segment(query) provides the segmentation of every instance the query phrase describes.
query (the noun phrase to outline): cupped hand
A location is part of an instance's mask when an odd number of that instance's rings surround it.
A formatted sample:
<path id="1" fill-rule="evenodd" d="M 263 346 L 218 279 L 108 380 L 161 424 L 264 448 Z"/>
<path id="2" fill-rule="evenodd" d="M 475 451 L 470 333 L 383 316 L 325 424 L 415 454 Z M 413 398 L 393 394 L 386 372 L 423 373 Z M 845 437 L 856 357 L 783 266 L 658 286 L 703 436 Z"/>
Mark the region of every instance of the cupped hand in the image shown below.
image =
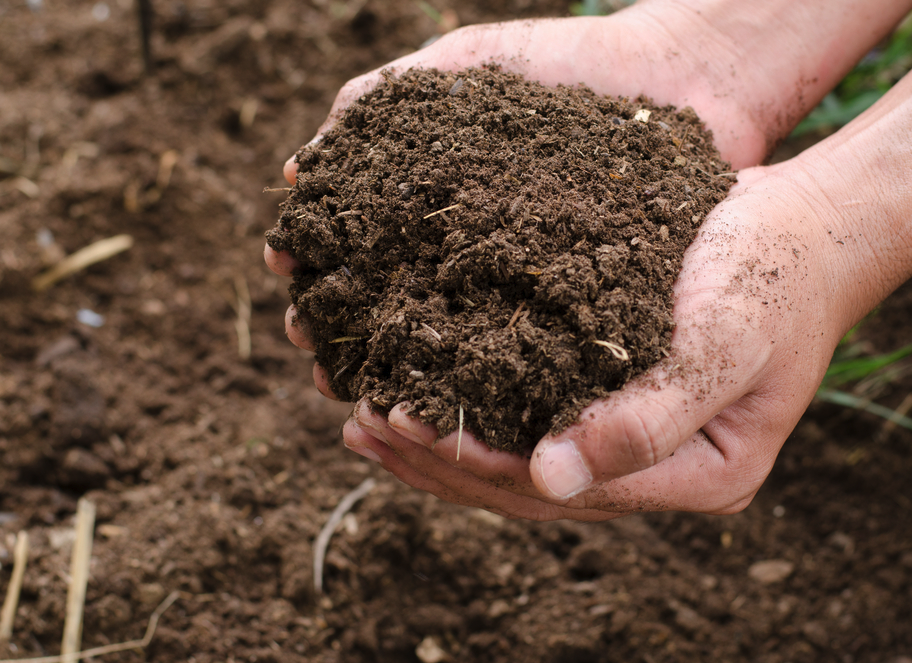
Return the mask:
<path id="1" fill-rule="evenodd" d="M 844 312 L 838 310 L 831 275 L 837 271 L 822 209 L 799 165 L 788 163 L 743 171 L 728 197 L 709 216 L 685 256 L 682 272 L 675 286 L 675 324 L 669 358 L 607 399 L 597 401 L 582 412 L 579 423 L 538 443 L 530 458 L 492 451 L 466 431 L 438 439 L 435 428 L 405 415 L 401 404 L 386 417 L 361 402 L 343 430 L 346 446 L 378 462 L 403 481 L 452 502 L 484 508 L 506 516 L 543 520 L 561 518 L 597 520 L 645 510 L 682 510 L 715 513 L 733 513 L 747 505 L 768 474 L 780 448 L 813 397 L 846 324 Z M 289 336 L 300 347 L 308 347 L 307 333 L 292 324 Z M 325 376 L 316 376 L 325 391 Z"/>
<path id="2" fill-rule="evenodd" d="M 599 520 L 643 510 L 681 510 L 721 513 L 737 511 L 748 503 L 769 471 L 779 449 L 812 398 L 842 330 L 834 321 L 829 247 L 820 244 L 824 218 L 814 206 L 798 165 L 743 170 L 728 198 L 708 217 L 698 238 L 688 250 L 676 288 L 675 331 L 669 358 L 607 399 L 591 404 L 574 426 L 539 443 L 529 458 L 491 451 L 466 431 L 438 439 L 435 429 L 405 415 L 401 404 L 384 417 L 362 402 L 344 428 L 345 444 L 412 485 L 455 503 L 481 507 L 512 518 Z M 787 126 L 767 116 L 776 103 L 755 106 L 758 90 L 772 89 L 761 71 L 732 78 L 730 68 L 738 49 L 730 36 L 712 34 L 690 14 L 659 3 L 645 3 L 605 19 L 561 19 L 482 26 L 454 32 L 428 48 L 389 65 L 393 72 L 414 66 L 454 70 L 491 61 L 549 85 L 584 82 L 597 92 L 633 96 L 647 92 L 658 104 L 692 105 L 713 132 L 722 155 L 738 169 L 760 162 Z M 377 82 L 378 71 L 351 81 L 340 93 L 324 131 L 343 109 Z M 285 323 L 290 340 L 301 348 L 312 349 L 306 312 L 290 311 Z M 277 274 L 292 275 L 295 260 L 266 248 L 266 261 Z M 331 399 L 326 373 L 318 366 L 313 377 L 319 389 Z M 294 183 L 296 164 L 289 159 L 284 174 Z"/>
<path id="3" fill-rule="evenodd" d="M 412 67 L 455 70 L 491 62 L 548 85 L 584 83 L 598 93 L 634 97 L 647 92 L 657 104 L 691 105 L 712 131 L 722 155 L 737 168 L 759 163 L 786 128 L 774 126 L 767 115 L 775 112 L 775 87 L 767 72 L 749 68 L 733 79 L 728 63 L 742 57 L 737 34 L 709 29 L 703 16 L 691 10 L 660 1 L 640 4 L 605 18 L 546 19 L 464 27 L 446 35 L 428 47 L 391 63 L 382 70 L 400 72 Z M 334 123 L 347 106 L 378 83 L 381 69 L 351 80 L 340 90 L 329 115 L 314 141 Z M 286 334 L 295 345 L 312 351 L 307 314 L 290 308 L 286 317 Z M 287 253 L 275 253 L 267 244 L 264 258 L 271 269 L 281 276 L 291 276 L 298 263 Z M 328 397 L 333 398 L 324 369 L 318 366 L 313 370 L 317 388 Z M 286 161 L 283 174 L 292 185 L 296 180 L 295 156 Z"/>
<path id="4" fill-rule="evenodd" d="M 747 505 L 769 472 L 779 450 L 814 395 L 843 330 L 845 316 L 832 295 L 835 260 L 817 197 L 809 196 L 793 163 L 744 171 L 728 198 L 709 215 L 698 237 L 688 251 L 676 289 L 675 324 L 669 358 L 607 399 L 597 401 L 582 412 L 579 422 L 555 436 L 542 439 L 529 458 L 493 451 L 467 433 L 454 433 L 438 440 L 435 429 L 405 415 L 400 405 L 386 419 L 362 402 L 344 429 L 346 445 L 377 461 L 405 482 L 453 502 L 480 507 L 508 516 L 543 520 L 561 518 L 600 520 L 638 511 L 675 510 L 731 514 Z"/>

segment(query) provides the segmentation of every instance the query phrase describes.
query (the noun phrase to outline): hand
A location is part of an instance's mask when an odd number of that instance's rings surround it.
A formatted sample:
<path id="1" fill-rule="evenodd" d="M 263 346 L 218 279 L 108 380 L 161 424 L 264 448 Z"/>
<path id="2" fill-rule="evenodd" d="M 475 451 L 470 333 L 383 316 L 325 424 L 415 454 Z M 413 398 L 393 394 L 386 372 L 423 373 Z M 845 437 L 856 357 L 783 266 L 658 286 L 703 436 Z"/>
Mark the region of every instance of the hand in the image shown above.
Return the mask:
<path id="1" fill-rule="evenodd" d="M 584 410 L 577 424 L 537 445 L 530 461 L 490 450 L 467 434 L 435 440 L 435 430 L 404 415 L 400 405 L 385 420 L 360 403 L 345 429 L 346 445 L 380 462 L 403 481 L 453 502 L 481 507 L 507 516 L 537 519 L 599 520 L 644 510 L 682 510 L 721 514 L 744 509 L 765 479 L 784 441 L 812 399 L 838 341 L 848 329 L 912 273 L 912 196 L 905 178 L 912 166 L 912 73 L 868 112 L 831 138 L 782 165 L 740 171 L 738 183 L 708 217 L 687 254 L 676 286 L 675 329 L 669 358 L 616 393 Z"/>
<path id="2" fill-rule="evenodd" d="M 436 430 L 405 416 L 400 405 L 385 419 L 360 403 L 344 431 L 347 446 L 381 463 L 402 480 L 453 502 L 483 507 L 503 515 L 538 519 L 569 518 L 584 520 L 611 518 L 631 511 L 676 509 L 724 513 L 744 508 L 765 478 L 784 440 L 810 401 L 840 334 L 858 315 L 834 282 L 839 269 L 827 228 L 839 228 L 842 220 L 805 163 L 795 162 L 781 166 L 743 171 L 729 198 L 712 213 L 685 258 L 684 269 L 676 287 L 676 330 L 669 359 L 610 398 L 590 405 L 577 425 L 539 444 L 530 460 L 491 451 L 467 434 L 436 440 Z M 610 18 L 514 24 L 458 32 L 437 46 L 394 63 L 398 68 L 418 64 L 454 69 L 493 58 L 546 83 L 585 81 L 597 91 L 630 94 L 648 91 L 659 103 L 692 104 L 715 134 L 724 156 L 740 166 L 758 162 L 778 135 L 789 129 L 776 107 L 802 108 L 812 96 L 769 95 L 761 111 L 754 92 L 769 93 L 770 82 L 763 72 L 743 76 L 744 85 L 730 82 L 729 95 L 717 96 L 720 74 L 740 51 L 724 39 L 695 40 L 681 36 L 695 24 L 678 15 L 665 25 L 649 8 L 670 8 L 658 2 Z M 599 69 L 581 70 L 577 56 L 596 43 L 616 56 L 623 68 L 599 62 Z M 353 81 L 341 92 L 333 114 L 372 84 L 371 76 Z M 564 43 L 571 39 L 581 49 L 557 60 L 535 44 Z M 266 249 L 267 262 L 277 273 L 291 275 L 295 261 Z M 289 338 L 302 347 L 310 347 L 304 314 L 301 329 L 289 325 Z M 317 368 L 314 379 L 327 396 L 325 375 Z M 513 52 L 527 52 L 526 59 L 503 59 Z M 788 60 L 789 52 L 772 49 L 773 57 Z M 286 177 L 294 181 L 294 163 L 286 164 Z M 766 74 L 777 69 L 766 61 Z"/>
<path id="3" fill-rule="evenodd" d="M 831 295 L 834 254 L 825 227 L 828 216 L 815 207 L 816 199 L 805 194 L 793 165 L 744 170 L 729 197 L 711 215 L 685 257 L 684 269 L 676 285 L 675 329 L 670 358 L 607 399 L 598 401 L 583 411 L 579 423 L 539 443 L 530 459 L 490 450 L 465 432 L 459 444 L 456 432 L 437 441 L 435 429 L 406 416 L 398 405 L 386 420 L 361 402 L 344 430 L 346 445 L 375 459 L 403 481 L 453 502 L 485 508 L 503 515 L 541 520 L 560 518 L 596 520 L 644 510 L 680 510 L 722 513 L 738 511 L 749 502 L 770 470 L 780 448 L 813 397 L 842 332 L 844 315 Z"/>
<path id="4" fill-rule="evenodd" d="M 467 27 L 448 34 L 429 47 L 393 62 L 383 69 L 401 71 L 413 66 L 458 69 L 491 61 L 548 85 L 585 83 L 599 93 L 636 97 L 646 90 L 658 104 L 692 105 L 713 132 L 722 156 L 738 168 L 758 163 L 788 128 L 776 125 L 768 117 L 779 114 L 778 107 L 791 101 L 776 92 L 789 85 L 772 81 L 781 72 L 774 66 L 747 68 L 737 80 L 732 78 L 730 65 L 746 55 L 741 51 L 739 27 L 722 24 L 716 32 L 707 27 L 706 17 L 678 3 L 643 2 L 610 17 L 527 21 Z M 351 81 L 342 88 L 317 138 L 329 128 L 350 103 L 369 90 L 381 79 L 377 70 Z M 290 309 L 286 317 L 286 331 L 290 340 L 301 348 L 312 350 L 306 313 Z M 279 254 L 266 246 L 265 261 L 278 275 L 291 276 L 297 264 L 288 254 Z M 320 392 L 333 399 L 324 369 L 316 365 L 313 378 Z M 796 69 L 786 50 L 770 48 L 764 48 L 779 57 L 794 77 Z M 284 174 L 289 183 L 295 184 L 296 165 L 293 157 L 285 163 Z M 812 92 L 804 104 L 817 103 Z M 764 52 L 767 61 L 775 58 Z"/>

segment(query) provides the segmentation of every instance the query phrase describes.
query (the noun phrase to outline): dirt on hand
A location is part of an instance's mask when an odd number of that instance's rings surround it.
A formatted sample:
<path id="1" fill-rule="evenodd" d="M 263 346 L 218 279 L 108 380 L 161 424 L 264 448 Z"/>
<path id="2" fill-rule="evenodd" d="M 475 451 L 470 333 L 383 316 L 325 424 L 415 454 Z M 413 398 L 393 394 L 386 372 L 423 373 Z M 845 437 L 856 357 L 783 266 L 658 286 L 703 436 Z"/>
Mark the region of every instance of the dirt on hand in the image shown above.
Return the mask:
<path id="1" fill-rule="evenodd" d="M 266 235 L 273 249 L 290 252 L 301 264 L 290 291 L 296 308 L 310 315 L 318 362 L 328 370 L 332 390 L 345 401 L 366 397 L 381 410 L 408 401 L 410 412 L 437 426 L 442 436 L 461 425 L 494 448 L 527 453 L 544 434 L 568 427 L 589 402 L 619 388 L 667 356 L 672 330 L 672 289 L 686 249 L 709 210 L 724 198 L 734 179 L 692 109 L 658 108 L 644 97 L 635 101 L 601 96 L 584 87 L 549 88 L 491 66 L 454 73 L 412 69 L 398 78 L 388 74 L 377 88 L 352 105 L 331 132 L 298 152 L 299 174 L 276 227 Z"/>

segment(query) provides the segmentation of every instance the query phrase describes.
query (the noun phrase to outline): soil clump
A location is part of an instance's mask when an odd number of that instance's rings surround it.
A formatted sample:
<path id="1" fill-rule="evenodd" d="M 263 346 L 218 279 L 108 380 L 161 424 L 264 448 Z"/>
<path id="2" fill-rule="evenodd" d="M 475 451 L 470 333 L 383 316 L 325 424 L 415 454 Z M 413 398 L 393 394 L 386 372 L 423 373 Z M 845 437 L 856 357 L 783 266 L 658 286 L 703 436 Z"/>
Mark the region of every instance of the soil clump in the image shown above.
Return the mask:
<path id="1" fill-rule="evenodd" d="M 463 425 L 493 448 L 526 453 L 547 431 L 557 431 L 573 423 L 582 408 L 639 375 L 667 355 L 672 331 L 672 289 L 685 251 L 708 212 L 723 199 L 734 180 L 693 109 L 658 108 L 648 99 L 629 100 L 599 96 L 585 87 L 548 88 L 492 66 L 451 73 L 416 69 L 386 80 L 349 108 L 340 122 L 318 142 L 298 151 L 299 177 L 268 240 L 273 249 L 290 251 L 301 264 L 290 290 L 295 306 L 310 315 L 318 362 L 328 370 L 332 390 L 345 401 L 365 397 L 384 410 L 408 401 L 411 412 L 447 434 Z"/>

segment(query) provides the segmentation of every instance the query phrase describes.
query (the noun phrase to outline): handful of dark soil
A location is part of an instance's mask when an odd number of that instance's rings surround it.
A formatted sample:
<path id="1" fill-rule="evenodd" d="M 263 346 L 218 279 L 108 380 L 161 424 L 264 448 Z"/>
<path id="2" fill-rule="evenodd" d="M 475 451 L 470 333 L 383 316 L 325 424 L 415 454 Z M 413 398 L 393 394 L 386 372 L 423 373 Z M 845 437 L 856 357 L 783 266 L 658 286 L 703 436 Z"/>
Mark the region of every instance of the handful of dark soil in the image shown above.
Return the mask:
<path id="1" fill-rule="evenodd" d="M 492 447 L 525 453 L 545 434 L 569 426 L 589 402 L 619 388 L 666 355 L 672 331 L 672 290 L 684 253 L 709 210 L 723 199 L 734 180 L 694 112 L 599 96 L 584 87 L 548 88 L 491 67 L 453 74 L 417 69 L 387 80 L 350 107 L 338 124 L 317 143 L 298 151 L 299 174 L 276 227 L 266 234 L 271 248 L 290 252 L 302 265 L 289 291 L 295 306 L 312 316 L 317 359 L 328 371 L 333 391 L 345 401 L 365 397 L 384 410 L 408 400 L 412 413 L 447 434 L 461 425 Z"/>

